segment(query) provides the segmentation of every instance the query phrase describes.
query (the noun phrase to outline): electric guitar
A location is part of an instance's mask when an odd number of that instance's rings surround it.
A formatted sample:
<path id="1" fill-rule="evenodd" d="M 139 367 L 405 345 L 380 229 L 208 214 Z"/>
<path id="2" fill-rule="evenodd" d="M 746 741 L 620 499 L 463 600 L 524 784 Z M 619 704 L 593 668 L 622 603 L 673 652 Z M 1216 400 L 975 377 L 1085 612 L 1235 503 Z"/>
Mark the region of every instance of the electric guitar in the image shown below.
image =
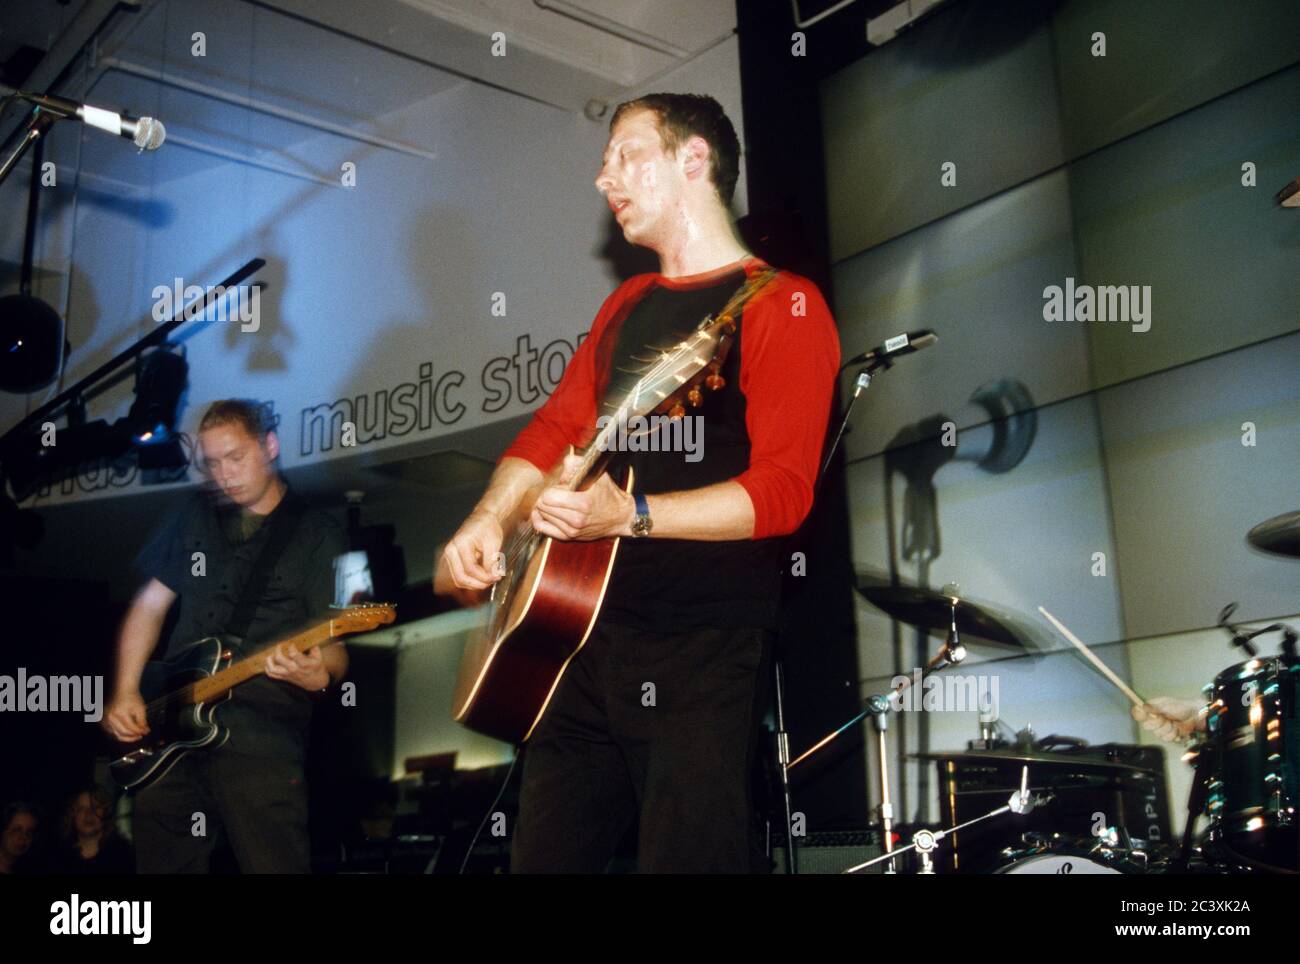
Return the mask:
<path id="1" fill-rule="evenodd" d="M 621 540 L 616 537 L 589 541 L 559 540 L 539 534 L 525 521 L 502 546 L 504 576 L 494 584 L 488 606 L 486 625 L 471 632 L 463 654 L 453 698 L 453 718 L 476 731 L 514 744 L 526 741 L 542 717 L 568 665 L 585 644 L 599 612 Z M 598 422 L 592 442 L 582 450 L 580 468 L 562 487 L 579 492 L 595 482 L 607 466 L 611 439 L 635 417 L 661 413 L 677 419 L 704 401 L 701 386 L 715 392 L 726 384 L 719 373 L 733 340 L 740 308 L 778 273 L 770 267 L 746 281 L 719 313 L 706 317 L 687 338 L 653 357 L 633 357 L 645 367 L 628 373 L 636 380 L 626 387 L 611 382 L 606 405 L 613 415 Z M 630 468 L 619 485 L 629 492 L 634 484 Z"/>
<path id="2" fill-rule="evenodd" d="M 211 636 L 186 647 L 169 661 L 149 663 L 140 685 L 146 699 L 146 715 L 149 731 L 142 740 L 132 743 L 117 742 L 119 755 L 109 766 L 110 775 L 123 789 L 142 788 L 163 776 L 186 752 L 205 747 L 218 747 L 226 741 L 230 732 L 218 720 L 216 710 L 231 697 L 234 687 L 264 673 L 266 659 L 277 647 L 267 647 L 234 663 L 231 649 L 220 639 Z M 395 620 L 395 608 L 387 604 L 364 604 L 336 610 L 333 616 L 281 641 L 301 653 L 346 635 L 365 632 Z"/>

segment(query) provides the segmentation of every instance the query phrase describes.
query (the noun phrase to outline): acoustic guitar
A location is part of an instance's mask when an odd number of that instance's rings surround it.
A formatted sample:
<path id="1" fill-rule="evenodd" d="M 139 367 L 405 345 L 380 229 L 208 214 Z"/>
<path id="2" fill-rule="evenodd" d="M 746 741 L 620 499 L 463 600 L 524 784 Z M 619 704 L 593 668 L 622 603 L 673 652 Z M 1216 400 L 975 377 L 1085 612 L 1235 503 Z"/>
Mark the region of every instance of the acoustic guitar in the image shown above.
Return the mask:
<path id="1" fill-rule="evenodd" d="M 617 537 L 589 541 L 559 540 L 540 534 L 524 521 L 502 547 L 503 576 L 494 584 L 488 603 L 486 624 L 471 632 L 463 654 L 453 697 L 453 718 L 476 731 L 512 743 L 523 743 L 535 731 L 568 665 L 585 643 L 597 619 L 621 541 Z M 607 395 L 605 407 L 613 413 L 598 420 L 591 443 L 582 450 L 580 468 L 561 486 L 578 492 L 593 484 L 605 470 L 616 432 L 626 431 L 633 418 L 666 413 L 669 418 L 680 418 L 703 401 L 702 388 L 715 392 L 725 386 L 720 371 L 736 333 L 736 321 L 743 306 L 778 273 L 770 267 L 748 279 L 717 314 L 706 317 L 686 339 L 652 357 L 636 358 L 645 367 L 630 373 L 636 381 Z M 634 482 L 630 468 L 618 485 L 630 492 Z"/>

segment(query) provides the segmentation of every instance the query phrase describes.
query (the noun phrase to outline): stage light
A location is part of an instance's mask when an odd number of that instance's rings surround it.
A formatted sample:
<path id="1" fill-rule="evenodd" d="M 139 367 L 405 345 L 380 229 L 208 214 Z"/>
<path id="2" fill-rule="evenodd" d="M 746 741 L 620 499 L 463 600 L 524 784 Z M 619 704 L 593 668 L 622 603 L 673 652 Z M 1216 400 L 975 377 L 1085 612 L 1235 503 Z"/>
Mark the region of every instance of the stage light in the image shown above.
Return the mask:
<path id="1" fill-rule="evenodd" d="M 188 365 L 183 355 L 161 348 L 143 357 L 139 370 L 135 390 L 136 397 L 124 422 L 134 444 L 142 446 L 160 445 L 173 440 L 178 405 L 187 382 Z"/>
<path id="2" fill-rule="evenodd" d="M 7 440 L 0 458 L 15 499 L 21 501 L 31 495 L 41 483 L 56 480 L 86 464 L 104 459 L 115 459 L 130 450 L 131 437 L 121 429 L 121 422 L 110 426 L 104 419 L 56 429 L 54 445 L 43 445 L 40 431 L 33 431 Z"/>

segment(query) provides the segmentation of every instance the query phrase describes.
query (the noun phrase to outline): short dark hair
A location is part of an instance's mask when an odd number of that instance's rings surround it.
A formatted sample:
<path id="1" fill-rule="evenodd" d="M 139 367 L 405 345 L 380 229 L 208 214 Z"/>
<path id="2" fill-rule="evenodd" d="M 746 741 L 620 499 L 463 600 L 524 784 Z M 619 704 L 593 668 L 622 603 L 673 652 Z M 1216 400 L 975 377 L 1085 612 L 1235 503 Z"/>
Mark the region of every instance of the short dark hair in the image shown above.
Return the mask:
<path id="1" fill-rule="evenodd" d="M 267 434 L 276 428 L 277 421 L 270 404 L 250 399 L 233 398 L 216 401 L 210 405 L 201 419 L 199 427 L 200 432 L 225 424 L 239 424 L 252 436 L 260 441 L 264 441 Z"/>
<path id="2" fill-rule="evenodd" d="M 665 93 L 654 93 L 619 104 L 612 115 L 610 129 L 627 113 L 640 110 L 649 110 L 656 115 L 656 125 L 667 153 L 674 154 L 691 136 L 701 136 L 710 146 L 710 174 L 719 198 L 725 206 L 730 206 L 739 174 L 740 145 L 733 125 L 717 101 L 708 95 Z"/>
<path id="3" fill-rule="evenodd" d="M 6 832 L 15 818 L 23 813 L 35 818 L 39 826 L 40 814 L 35 805 L 22 800 L 14 800 L 5 805 L 0 812 L 0 833 Z"/>

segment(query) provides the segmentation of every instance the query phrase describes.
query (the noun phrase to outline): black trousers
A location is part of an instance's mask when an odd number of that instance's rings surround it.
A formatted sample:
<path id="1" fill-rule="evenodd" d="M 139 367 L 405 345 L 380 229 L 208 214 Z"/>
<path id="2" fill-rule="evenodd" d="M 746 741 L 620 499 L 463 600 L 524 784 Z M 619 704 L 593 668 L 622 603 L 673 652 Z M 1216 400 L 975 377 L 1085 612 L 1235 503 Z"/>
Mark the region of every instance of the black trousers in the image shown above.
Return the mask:
<path id="1" fill-rule="evenodd" d="M 307 790 L 302 759 L 284 759 L 244 755 L 225 747 L 195 751 L 182 758 L 160 780 L 144 788 L 134 797 L 133 828 L 138 872 L 144 874 L 206 873 L 219 832 L 226 834 L 242 873 L 310 873 Z"/>
<path id="2" fill-rule="evenodd" d="M 754 831 L 751 775 L 761 717 L 766 704 L 773 633 L 763 629 L 709 629 L 669 636 L 599 624 L 567 670 L 541 723 L 525 746 L 519 815 L 512 844 L 512 872 L 602 873 L 631 822 L 639 813 L 638 866 L 639 872 L 736 873 L 766 871 L 766 862 Z"/>

